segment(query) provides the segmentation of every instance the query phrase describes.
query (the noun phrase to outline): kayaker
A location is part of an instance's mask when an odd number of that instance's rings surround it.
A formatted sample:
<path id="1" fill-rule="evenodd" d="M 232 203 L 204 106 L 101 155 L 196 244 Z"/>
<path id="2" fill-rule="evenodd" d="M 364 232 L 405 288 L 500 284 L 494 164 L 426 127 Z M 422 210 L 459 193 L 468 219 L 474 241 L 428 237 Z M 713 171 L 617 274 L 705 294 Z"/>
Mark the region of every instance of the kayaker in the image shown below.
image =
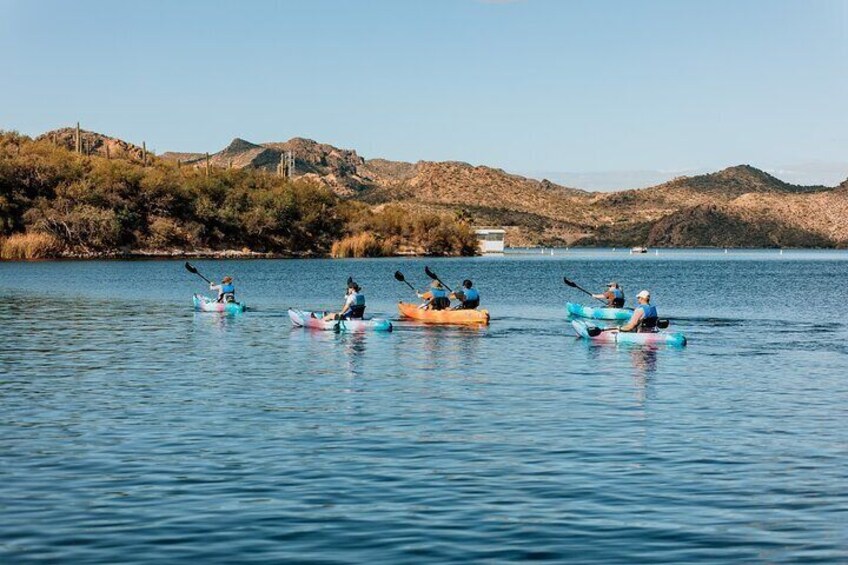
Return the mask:
<path id="1" fill-rule="evenodd" d="M 656 307 L 650 304 L 650 292 L 647 290 L 642 290 L 637 295 L 637 300 L 638 304 L 635 308 L 630 320 L 624 325 L 620 327 L 620 331 L 627 332 L 656 331 L 658 320 L 658 313 Z"/>
<path id="2" fill-rule="evenodd" d="M 608 301 L 607 302 L 608 307 L 617 308 L 624 308 L 625 300 L 624 292 L 617 282 L 613 281 L 607 284 L 607 290 L 601 294 L 592 294 L 593 297 L 599 299 Z"/>
<path id="3" fill-rule="evenodd" d="M 450 308 L 450 299 L 447 292 L 443 286 L 439 281 L 432 281 L 430 290 L 424 293 L 418 293 L 418 297 L 426 301 L 418 307 L 420 308 L 431 310 L 442 310 Z"/>
<path id="4" fill-rule="evenodd" d="M 462 289 L 456 291 L 450 295 L 450 298 L 454 298 L 460 301 L 460 304 L 454 307 L 455 310 L 466 309 L 472 310 L 477 308 L 480 303 L 480 296 L 478 291 L 474 288 L 471 280 L 465 279 L 462 284 Z"/>
<path id="5" fill-rule="evenodd" d="M 348 280 L 345 301 L 342 310 L 338 314 L 332 313 L 325 316 L 323 320 L 344 319 L 363 319 L 366 306 L 365 301 L 365 296 L 360 286 L 352 280 Z"/>
<path id="6" fill-rule="evenodd" d="M 225 276 L 222 280 L 221 284 L 217 285 L 213 283 L 210 284 L 210 290 L 218 292 L 217 302 L 222 303 L 228 303 L 235 302 L 233 279 L 229 276 Z"/>

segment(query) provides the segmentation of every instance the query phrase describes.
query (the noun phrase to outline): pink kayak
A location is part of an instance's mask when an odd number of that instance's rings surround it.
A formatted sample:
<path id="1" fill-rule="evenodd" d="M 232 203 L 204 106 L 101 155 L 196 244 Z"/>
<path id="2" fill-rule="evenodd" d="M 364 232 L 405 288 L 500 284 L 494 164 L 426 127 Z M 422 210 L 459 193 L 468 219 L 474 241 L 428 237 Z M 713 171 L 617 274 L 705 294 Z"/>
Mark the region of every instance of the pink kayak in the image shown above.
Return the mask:
<path id="1" fill-rule="evenodd" d="M 615 328 L 601 328 L 589 325 L 584 320 L 573 320 L 571 323 L 578 336 L 594 342 L 617 343 L 650 344 L 661 344 L 681 346 L 686 346 L 686 337 L 681 333 L 676 333 L 660 331 L 642 332 L 622 332 Z"/>
<path id="2" fill-rule="evenodd" d="M 327 312 L 314 312 L 289 309 L 288 314 L 294 327 L 303 327 L 322 330 L 327 330 L 339 332 L 354 332 L 377 331 L 392 332 L 393 326 L 389 320 L 380 318 L 345 320 L 325 320 L 323 319 Z"/>

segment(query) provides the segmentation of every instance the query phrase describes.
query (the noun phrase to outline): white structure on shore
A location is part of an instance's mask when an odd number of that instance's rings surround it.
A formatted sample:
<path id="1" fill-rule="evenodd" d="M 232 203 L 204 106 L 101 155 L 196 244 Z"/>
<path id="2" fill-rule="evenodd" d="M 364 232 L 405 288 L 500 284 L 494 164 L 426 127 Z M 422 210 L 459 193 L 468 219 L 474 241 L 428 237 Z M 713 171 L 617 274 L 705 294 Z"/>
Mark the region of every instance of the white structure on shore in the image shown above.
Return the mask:
<path id="1" fill-rule="evenodd" d="M 504 253 L 504 240 L 506 232 L 505 230 L 496 228 L 475 229 L 481 253 Z"/>

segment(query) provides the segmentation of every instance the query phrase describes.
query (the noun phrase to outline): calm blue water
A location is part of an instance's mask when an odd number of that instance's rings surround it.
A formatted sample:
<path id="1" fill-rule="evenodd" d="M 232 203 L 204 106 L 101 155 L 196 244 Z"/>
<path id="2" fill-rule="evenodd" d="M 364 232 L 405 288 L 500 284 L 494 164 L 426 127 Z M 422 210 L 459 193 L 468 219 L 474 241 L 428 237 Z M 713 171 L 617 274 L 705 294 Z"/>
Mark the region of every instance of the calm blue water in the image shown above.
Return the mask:
<path id="1" fill-rule="evenodd" d="M 766 252 L 633 255 L 608 252 L 439 260 L 196 261 L 206 276 L 235 275 L 239 296 L 256 310 L 232 317 L 191 312 L 190 296 L 205 286 L 175 261 L 0 263 L 0 287 L 8 298 L 0 313 L 5 345 L 0 350 L 0 562 L 140 563 L 255 562 L 497 562 L 539 559 L 590 562 L 846 562 L 848 556 L 848 312 L 845 305 L 848 252 Z M 392 334 L 338 335 L 291 329 L 285 308 L 339 308 L 348 274 L 363 284 L 371 311 L 394 316 L 394 303 L 411 295 L 391 274 L 398 268 L 421 287 L 427 263 L 449 284 L 473 277 L 494 320 L 488 330 L 424 327 L 400 322 Z M 564 275 L 594 289 L 614 277 L 632 297 L 642 287 L 651 289 L 656 306 L 691 340 L 687 349 L 595 346 L 576 340 L 564 319 L 564 301 L 583 298 L 561 283 Z"/>

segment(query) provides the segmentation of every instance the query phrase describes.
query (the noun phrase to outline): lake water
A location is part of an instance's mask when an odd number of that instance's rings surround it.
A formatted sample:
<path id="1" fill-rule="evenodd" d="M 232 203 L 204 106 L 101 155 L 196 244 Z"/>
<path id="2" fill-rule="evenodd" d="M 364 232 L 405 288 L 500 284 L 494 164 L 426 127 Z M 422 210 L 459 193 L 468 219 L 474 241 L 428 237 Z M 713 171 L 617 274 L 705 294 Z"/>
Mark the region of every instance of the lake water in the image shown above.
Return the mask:
<path id="1" fill-rule="evenodd" d="M 5 345 L 0 350 L 0 563 L 39 561 L 76 563 L 393 562 L 521 561 L 531 559 L 589 562 L 844 562 L 848 559 L 848 317 L 845 301 L 848 252 L 663 252 L 659 255 L 561 251 L 556 255 L 514 255 L 465 259 L 196 261 L 209 278 L 234 274 L 240 298 L 256 309 L 237 316 L 193 313 L 189 297 L 205 287 L 177 261 L 127 261 L 0 263 L 0 287 L 8 298 L 0 313 Z M 371 311 L 395 317 L 395 302 L 412 294 L 391 276 L 398 269 L 421 287 L 426 263 L 450 285 L 472 277 L 493 317 L 489 329 L 426 327 L 398 321 L 392 334 L 338 335 L 290 328 L 286 307 L 339 308 L 348 274 L 363 284 Z M 564 302 L 586 298 L 562 283 L 563 275 L 598 291 L 609 278 L 621 282 L 631 300 L 640 288 L 650 288 L 659 311 L 690 339 L 686 349 L 591 345 L 576 339 L 565 320 Z"/>

